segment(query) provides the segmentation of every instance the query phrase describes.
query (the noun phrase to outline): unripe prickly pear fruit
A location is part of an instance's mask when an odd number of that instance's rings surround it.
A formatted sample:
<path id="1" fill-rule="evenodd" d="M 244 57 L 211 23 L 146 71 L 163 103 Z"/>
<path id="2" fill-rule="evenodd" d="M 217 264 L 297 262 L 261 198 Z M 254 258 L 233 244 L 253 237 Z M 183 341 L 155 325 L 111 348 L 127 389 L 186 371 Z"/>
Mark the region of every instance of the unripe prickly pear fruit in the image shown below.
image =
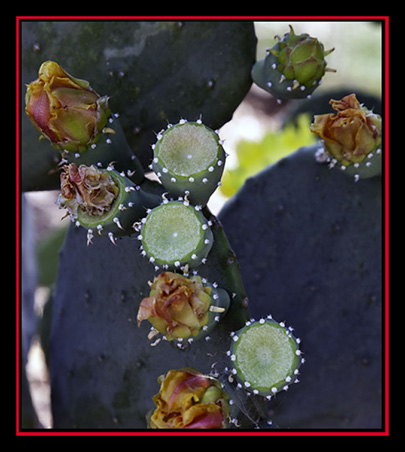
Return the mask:
<path id="1" fill-rule="evenodd" d="M 169 201 L 165 199 L 161 205 L 152 209 L 142 221 L 141 233 L 139 238 L 142 242 L 142 252 L 158 269 L 160 265 L 165 269 L 180 269 L 188 265 L 189 268 L 195 268 L 201 264 L 206 263 L 208 254 L 213 244 L 213 236 L 210 223 L 203 215 L 200 208 L 192 206 L 187 200 Z"/>
<path id="2" fill-rule="evenodd" d="M 231 333 L 232 344 L 228 354 L 230 358 L 232 369 L 230 374 L 236 378 L 238 387 L 252 393 L 264 396 L 269 399 L 280 390 L 287 390 L 289 385 L 297 382 L 298 369 L 303 361 L 299 347 L 300 340 L 292 336 L 292 327 L 286 327 L 284 323 L 278 323 L 269 316 L 258 321 L 252 320 L 248 321 L 244 327 L 238 331 Z"/>
<path id="3" fill-rule="evenodd" d="M 358 102 L 355 94 L 350 94 L 339 101 L 331 99 L 330 103 L 336 113 L 317 115 L 310 127 L 311 131 L 323 140 L 323 147 L 331 167 L 336 166 L 355 179 L 372 177 L 381 174 L 382 158 L 382 121 L 380 116 L 369 110 Z"/>
<path id="4" fill-rule="evenodd" d="M 297 99 L 308 98 L 319 85 L 326 71 L 335 71 L 326 67 L 327 63 L 324 58 L 331 53 L 334 49 L 325 51 L 322 43 L 307 34 L 296 35 L 290 25 L 290 32 L 285 34 L 268 52 L 266 57 L 255 64 L 252 70 L 252 77 L 255 83 L 260 87 L 275 96 L 278 100 L 287 99 Z"/>
<path id="5" fill-rule="evenodd" d="M 152 398 L 157 408 L 147 416 L 149 428 L 158 429 L 221 429 L 226 428 L 226 421 L 229 409 L 227 401 L 228 396 L 222 389 L 220 381 L 191 368 L 185 368 L 177 370 L 172 369 L 157 379 L 160 386 L 159 393 Z"/>
<path id="6" fill-rule="evenodd" d="M 205 206 L 210 197 L 218 186 L 223 172 L 226 155 L 222 146 L 222 142 L 216 132 L 202 124 L 201 120 L 190 122 L 182 119 L 177 125 L 168 125 L 168 128 L 157 135 L 157 142 L 153 145 L 154 157 L 151 166 L 167 190 L 175 197 L 187 195 L 188 199 L 195 205 Z"/>
<path id="7" fill-rule="evenodd" d="M 225 291 L 196 275 L 188 277 L 172 272 L 164 272 L 156 276 L 151 286 L 149 297 L 144 298 L 141 302 L 137 316 L 138 325 L 144 320 L 148 320 L 156 331 L 162 334 L 167 340 L 200 339 L 207 336 L 227 311 L 230 303 L 229 295 Z"/>
<path id="8" fill-rule="evenodd" d="M 78 166 L 73 163 L 64 166 L 61 175 L 61 192 L 57 200 L 58 207 L 67 209 L 67 213 L 76 224 L 84 227 L 88 230 L 87 239 L 89 244 L 96 233 L 101 236 L 108 236 L 115 245 L 115 237 L 135 233 L 134 227 L 145 214 L 147 208 L 155 206 L 160 202 L 160 197 L 143 191 L 124 175 L 119 173 L 111 167 L 104 169 L 83 165 Z"/>

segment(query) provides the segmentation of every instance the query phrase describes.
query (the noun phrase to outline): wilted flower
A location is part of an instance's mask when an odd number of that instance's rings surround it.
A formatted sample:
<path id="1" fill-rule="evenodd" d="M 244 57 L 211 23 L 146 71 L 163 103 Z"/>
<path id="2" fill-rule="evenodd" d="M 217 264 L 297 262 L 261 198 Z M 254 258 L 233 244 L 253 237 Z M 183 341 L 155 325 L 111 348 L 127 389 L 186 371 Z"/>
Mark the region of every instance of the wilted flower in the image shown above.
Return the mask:
<path id="1" fill-rule="evenodd" d="M 95 216 L 99 216 L 110 210 L 112 204 L 116 198 L 119 190 L 111 177 L 106 171 L 102 171 L 93 166 L 80 165 L 79 167 L 74 163 L 64 166 L 64 172 L 61 173 L 61 193 L 58 199 L 58 203 L 60 207 L 67 208 L 70 214 L 75 218 L 79 205 L 82 212 Z"/>
<path id="2" fill-rule="evenodd" d="M 159 378 L 160 388 L 159 393 L 153 397 L 156 408 L 149 418 L 149 428 L 162 429 L 220 429 L 225 428 L 225 421 L 228 414 L 227 394 L 223 392 L 219 381 L 190 368 L 178 370 L 170 370 L 166 375 Z"/>
<path id="3" fill-rule="evenodd" d="M 142 300 L 139 309 L 137 317 L 138 325 L 146 319 L 151 323 L 156 330 L 165 335 L 167 339 L 171 340 L 175 338 L 185 338 L 198 335 L 202 327 L 208 323 L 209 317 L 209 309 L 211 302 L 211 288 L 203 285 L 201 278 L 195 275 L 189 279 L 179 274 L 171 272 L 164 272 L 157 276 L 151 286 L 150 295 Z"/>
<path id="4" fill-rule="evenodd" d="M 56 63 L 52 61 L 45 61 L 39 69 L 38 79 L 30 83 L 27 87 L 26 98 L 26 112 L 34 125 L 41 133 L 45 137 L 49 139 L 55 148 L 77 152 L 84 152 L 88 146 L 97 141 L 99 134 L 105 126 L 110 112 L 107 105 L 109 99 L 105 96 L 101 97 L 92 89 L 87 81 L 75 78 L 70 75 Z"/>
<path id="5" fill-rule="evenodd" d="M 374 151 L 381 146 L 381 117 L 360 104 L 354 93 L 345 97 L 339 101 L 331 99 L 330 104 L 337 113 L 319 115 L 315 116 L 314 121 L 310 128 L 311 131 L 324 140 L 324 148 L 331 156 L 346 166 L 355 163 L 361 163 L 369 153 Z"/>

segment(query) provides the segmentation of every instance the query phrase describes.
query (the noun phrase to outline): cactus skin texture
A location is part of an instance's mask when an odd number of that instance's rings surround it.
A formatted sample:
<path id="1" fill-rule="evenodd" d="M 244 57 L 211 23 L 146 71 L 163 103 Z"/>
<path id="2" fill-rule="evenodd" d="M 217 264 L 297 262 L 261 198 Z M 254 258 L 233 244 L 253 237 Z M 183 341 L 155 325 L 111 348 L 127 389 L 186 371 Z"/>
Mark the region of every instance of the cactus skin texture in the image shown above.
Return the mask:
<path id="1" fill-rule="evenodd" d="M 272 94 L 280 101 L 284 99 L 302 99 L 310 97 L 314 91 L 319 85 L 326 71 L 334 71 L 326 67 L 325 57 L 331 53 L 334 49 L 325 51 L 322 43 L 307 34 L 296 35 L 292 27 L 290 25 L 290 32 L 285 34 L 268 52 L 266 57 L 255 64 L 252 70 L 252 77 L 255 83 L 261 88 Z"/>
<path id="2" fill-rule="evenodd" d="M 182 196 L 186 195 L 192 204 L 205 206 L 220 182 L 223 173 L 226 155 L 219 138 L 218 133 L 203 125 L 201 120 L 190 122 L 182 119 L 177 125 L 169 125 L 166 131 L 161 131 L 157 137 L 157 143 L 153 145 L 154 157 L 151 167 L 172 196 Z"/>
<path id="3" fill-rule="evenodd" d="M 383 301 L 382 240 L 382 182 L 380 177 L 361 179 L 356 183 L 340 171 L 331 171 L 327 165 L 317 163 L 313 156 L 320 147 L 316 145 L 300 149 L 247 181 L 243 187 L 218 215 L 241 266 L 246 291 L 249 295 L 251 316 L 257 319 L 271 313 L 275 319 L 287 319 L 302 339 L 305 361 L 298 385 L 292 385 L 287 392 L 279 391 L 270 403 L 273 414 L 273 422 L 281 428 L 349 429 L 382 428 L 382 399 L 375 394 L 382 394 L 382 350 L 381 346 Z"/>

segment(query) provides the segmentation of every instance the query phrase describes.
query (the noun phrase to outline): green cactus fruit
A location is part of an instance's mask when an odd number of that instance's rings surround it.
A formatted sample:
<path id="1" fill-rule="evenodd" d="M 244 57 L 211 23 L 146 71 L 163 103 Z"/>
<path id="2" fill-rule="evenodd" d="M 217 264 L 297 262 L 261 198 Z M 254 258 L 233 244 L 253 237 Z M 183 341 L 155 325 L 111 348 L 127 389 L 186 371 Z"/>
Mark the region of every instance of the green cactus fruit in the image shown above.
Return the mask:
<path id="1" fill-rule="evenodd" d="M 61 174 L 61 192 L 57 200 L 58 207 L 67 209 L 67 213 L 77 226 L 82 226 L 88 230 L 87 237 L 87 244 L 91 243 L 95 234 L 108 237 L 115 244 L 116 237 L 134 233 L 138 222 L 145 214 L 147 208 L 155 206 L 160 202 L 160 196 L 145 192 L 141 187 L 137 186 L 123 174 L 118 172 L 111 166 L 105 169 L 100 169 L 93 166 L 82 165 L 78 166 L 74 163 L 64 166 L 64 170 Z"/>
<path id="2" fill-rule="evenodd" d="M 196 339 L 206 338 L 219 321 L 226 313 L 230 304 L 230 298 L 226 291 L 219 288 L 216 283 L 211 284 L 206 279 L 196 275 L 188 277 L 172 272 L 163 272 L 154 278 L 149 295 L 141 301 L 137 317 L 139 326 L 143 320 L 147 320 L 153 325 L 148 337 L 160 343 L 161 337 L 155 338 L 158 333 L 162 334 L 164 339 L 177 341 L 180 347 L 184 339 L 190 342 Z"/>
<path id="3" fill-rule="evenodd" d="M 212 194 L 218 186 L 223 172 L 226 155 L 222 146 L 218 133 L 203 125 L 201 120 L 190 122 L 181 119 L 180 122 L 174 126 L 170 124 L 166 130 L 161 132 L 157 136 L 157 142 L 153 145 L 154 157 L 151 167 L 169 192 L 176 197 L 187 195 L 188 199 L 195 205 L 205 206 Z"/>
<path id="4" fill-rule="evenodd" d="M 343 97 L 340 101 L 334 100 L 329 101 L 336 113 L 316 115 L 310 129 L 313 133 L 323 140 L 323 149 L 316 154 L 317 161 L 327 161 L 331 167 L 337 167 L 355 179 L 373 177 L 381 174 L 382 166 L 382 120 L 380 115 L 376 114 L 358 102 L 355 93 Z"/>
<path id="5" fill-rule="evenodd" d="M 169 201 L 165 198 L 162 204 L 149 211 L 147 216 L 142 221 L 141 233 L 138 238 L 142 241 L 142 255 L 149 257 L 150 262 L 155 264 L 157 269 L 161 266 L 165 269 L 184 269 L 187 264 L 189 268 L 195 268 L 201 264 L 206 263 L 208 254 L 213 244 L 213 235 L 210 227 L 212 223 L 206 219 L 199 207 L 193 206 L 186 200 Z"/>
<path id="6" fill-rule="evenodd" d="M 239 387 L 255 394 L 264 396 L 269 399 L 280 390 L 287 390 L 289 385 L 297 382 L 298 369 L 303 361 L 299 347 L 300 339 L 296 339 L 292 334 L 292 327 L 286 327 L 284 323 L 278 323 L 269 316 L 258 321 L 251 320 L 240 330 L 231 333 L 232 344 L 228 353 L 233 367 L 231 372 L 236 378 Z"/>
<path id="7" fill-rule="evenodd" d="M 280 101 L 283 99 L 301 99 L 310 97 L 314 91 L 319 85 L 326 71 L 335 71 L 327 67 L 327 63 L 324 58 L 331 53 L 334 49 L 325 51 L 322 43 L 316 38 L 312 37 L 305 33 L 297 36 L 290 25 L 290 32 L 285 34 L 272 48 L 268 50 L 266 57 L 262 60 L 256 62 L 252 70 L 252 77 L 255 83 L 260 87 L 273 95 Z"/>

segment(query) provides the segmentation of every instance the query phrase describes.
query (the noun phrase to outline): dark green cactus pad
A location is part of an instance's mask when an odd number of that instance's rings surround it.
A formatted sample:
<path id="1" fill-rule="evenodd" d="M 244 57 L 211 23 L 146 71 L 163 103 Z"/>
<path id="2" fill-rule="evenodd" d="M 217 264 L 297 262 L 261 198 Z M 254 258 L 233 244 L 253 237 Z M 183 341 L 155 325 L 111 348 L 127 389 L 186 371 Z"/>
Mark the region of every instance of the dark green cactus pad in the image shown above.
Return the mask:
<path id="1" fill-rule="evenodd" d="M 209 335 L 210 339 L 203 338 L 186 345 L 184 349 L 171 342 L 161 340 L 157 345 L 157 338 L 147 339 L 150 328 L 147 321 L 137 327 L 137 313 L 140 302 L 149 292 L 148 280 L 152 281 L 155 274 L 154 267 L 142 257 L 136 235 L 117 239 L 115 247 L 106 239 L 95 235 L 92 246 L 85 246 L 86 232 L 84 228 L 70 227 L 61 255 L 57 285 L 53 307 L 53 314 L 50 341 L 50 366 L 54 428 L 118 428 L 146 429 L 146 414 L 153 406 L 152 396 L 160 390 L 156 379 L 169 370 L 189 366 L 206 373 L 213 371 L 214 362 L 225 362 L 230 342 L 229 332 L 241 328 L 250 316 L 246 307 L 245 294 L 241 285 L 237 263 L 233 252 L 229 247 L 220 224 L 214 221 L 212 228 L 215 241 L 208 260 L 198 274 L 227 291 L 231 299 L 231 304 L 227 313 Z M 248 426 L 253 425 L 246 420 Z"/>
<path id="2" fill-rule="evenodd" d="M 275 319 L 285 320 L 302 340 L 301 347 L 305 361 L 299 376 L 300 383 L 291 387 L 287 393 L 277 394 L 270 404 L 273 421 L 282 428 L 330 428 L 357 429 L 382 427 L 382 271 L 382 197 L 380 176 L 355 182 L 340 172 L 329 170 L 327 165 L 316 163 L 314 157 L 315 147 L 301 149 L 248 181 L 235 198 L 223 210 L 219 216 L 242 268 L 242 276 L 249 299 L 251 314 L 256 318 L 271 313 Z"/>
<path id="3" fill-rule="evenodd" d="M 239 330 L 250 316 L 258 318 L 270 314 L 294 327 L 294 334 L 301 338 L 301 349 L 305 358 L 298 384 L 272 398 L 268 407 L 274 424 L 282 428 L 381 428 L 382 398 L 382 306 L 381 179 L 377 177 L 355 182 L 343 174 L 316 162 L 314 157 L 315 147 L 300 150 L 247 182 L 245 186 L 220 214 L 221 222 L 240 263 L 244 285 L 250 301 L 249 312 L 245 309 L 246 295 L 240 280 L 235 256 L 224 238 L 221 225 L 215 221 L 212 228 L 215 240 L 207 263 L 198 273 L 227 290 L 232 300 L 228 313 L 213 331 L 210 340 L 195 341 L 183 350 L 172 343 L 162 341 L 154 346 L 147 336 L 149 330 L 147 322 L 138 328 L 136 318 L 139 303 L 149 292 L 147 281 L 153 279 L 154 269 L 140 254 L 138 240 L 134 236 L 118 238 L 116 247 L 104 239 L 95 236 L 93 246 L 85 247 L 85 230 L 71 228 L 62 251 L 56 292 L 54 300 L 51 339 L 51 377 L 54 426 L 58 428 L 145 428 L 145 413 L 154 406 L 151 398 L 158 390 L 156 378 L 170 369 L 191 366 L 203 372 L 210 372 L 216 363 L 226 362 L 231 339 L 229 332 Z M 253 426 L 249 419 L 258 419 L 257 400 L 237 390 L 231 397 L 242 402 L 242 410 L 248 417 L 240 416 L 242 426 Z"/>
<path id="4" fill-rule="evenodd" d="M 110 96 L 109 105 L 113 113 L 118 113 L 130 146 L 146 168 L 152 157 L 151 144 L 155 143 L 155 134 L 170 122 L 175 122 L 184 117 L 194 121 L 201 117 L 206 125 L 215 130 L 231 119 L 233 113 L 251 86 L 250 71 L 256 56 L 256 39 L 253 23 L 246 21 L 170 21 L 24 21 L 21 25 L 21 92 L 25 93 L 25 84 L 37 79 L 38 69 L 43 61 L 51 59 L 57 62 L 73 74 L 89 81 L 99 94 Z M 32 126 L 28 118 L 22 112 L 22 181 L 24 190 L 54 187 L 58 177 L 49 177 L 48 172 L 56 167 L 52 158 L 59 156 L 44 140 L 38 143 L 38 133 Z M 25 99 L 21 96 L 22 105 Z"/>

